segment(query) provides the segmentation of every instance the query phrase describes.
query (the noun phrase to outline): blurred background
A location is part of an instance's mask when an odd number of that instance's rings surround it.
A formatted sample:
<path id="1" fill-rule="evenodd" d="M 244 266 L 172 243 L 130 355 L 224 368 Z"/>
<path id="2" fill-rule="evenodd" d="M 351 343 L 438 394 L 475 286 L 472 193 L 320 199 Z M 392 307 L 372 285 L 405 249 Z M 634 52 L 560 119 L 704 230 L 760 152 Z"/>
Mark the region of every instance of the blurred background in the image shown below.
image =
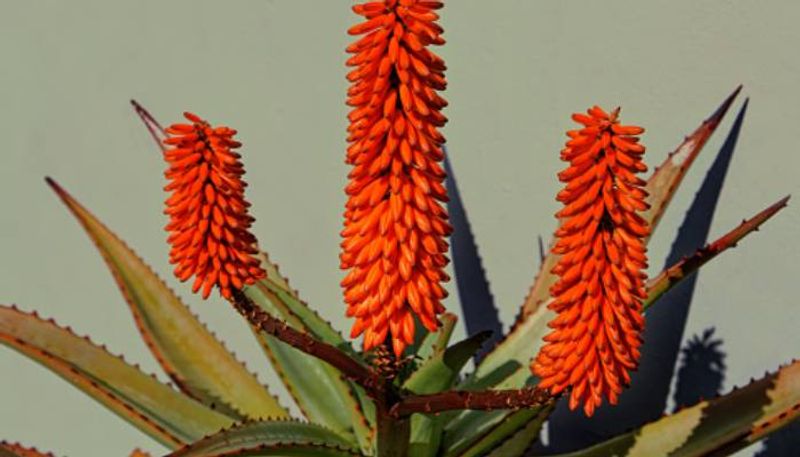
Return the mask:
<path id="1" fill-rule="evenodd" d="M 160 370 L 139 337 L 125 303 L 88 238 L 42 181 L 51 175 L 139 252 L 262 379 L 290 402 L 243 322 L 217 297 L 204 302 L 172 278 L 163 230 L 163 161 L 128 103 L 134 97 L 167 125 L 187 110 L 240 131 L 257 236 L 305 299 L 342 330 L 348 329 L 339 289 L 338 248 L 347 166 L 343 163 L 346 125 L 344 49 L 351 40 L 345 30 L 357 21 L 349 1 L 293 0 L 129 2 L 36 0 L 30 2 L 3 0 L 0 18 L 0 158 L 0 301 L 55 318 L 152 373 Z M 748 2 L 563 2 L 451 0 L 441 12 L 447 44 L 437 50 L 448 63 L 447 137 L 450 159 L 505 329 L 513 319 L 539 265 L 538 235 L 547 241 L 555 227 L 558 157 L 572 113 L 596 104 L 611 108 L 622 105 L 622 122 L 643 125 L 650 167 L 660 162 L 740 83 L 744 91 L 687 177 L 650 246 L 651 273 L 661 270 L 683 218 L 747 96 L 751 100 L 715 206 L 711 204 L 709 241 L 786 194 L 800 194 L 800 156 L 793 133 L 800 120 L 798 1 Z M 725 392 L 800 355 L 800 315 L 797 298 L 800 210 L 791 205 L 738 247 L 704 268 L 697 278 L 680 337 L 684 351 L 673 371 L 691 372 L 690 359 L 711 373 L 714 390 Z M 0 438 L 17 440 L 65 455 L 96 456 L 125 455 L 136 446 L 159 453 L 161 447 L 43 368 L 5 347 L 0 348 Z M 793 434 L 787 433 L 768 450 L 755 445 L 739 455 L 782 455 Z M 674 380 L 667 409 L 692 394 L 691 387 Z M 449 309 L 460 314 L 455 292 L 447 302 Z"/>

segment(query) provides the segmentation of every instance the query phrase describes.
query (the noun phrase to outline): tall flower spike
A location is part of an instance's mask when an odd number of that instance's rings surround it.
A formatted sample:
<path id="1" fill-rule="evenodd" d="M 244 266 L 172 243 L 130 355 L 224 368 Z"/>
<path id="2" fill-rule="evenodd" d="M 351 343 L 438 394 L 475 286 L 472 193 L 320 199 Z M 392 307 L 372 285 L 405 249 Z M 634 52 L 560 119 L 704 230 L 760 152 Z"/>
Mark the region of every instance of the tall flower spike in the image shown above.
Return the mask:
<path id="1" fill-rule="evenodd" d="M 363 333 L 365 351 L 380 345 L 389 337 L 398 358 L 414 339 L 416 315 L 425 328 L 433 332 L 439 324 L 437 315 L 445 310 L 440 302 L 447 294 L 440 284 L 450 278 L 442 271 L 448 260 L 444 254 L 448 248 L 446 237 L 451 231 L 446 212 L 441 203 L 447 200 L 442 166 L 444 138 L 438 130 L 447 120 L 440 112 L 447 102 L 436 93 L 446 88 L 444 61 L 426 48 L 444 43 L 434 10 L 443 7 L 441 2 L 417 0 L 383 0 L 353 6 L 354 12 L 365 17 L 366 21 L 349 29 L 350 35 L 364 35 L 346 49 L 353 54 L 346 65 L 356 67 L 347 75 L 350 82 L 347 103 L 353 107 L 349 115 L 347 163 L 353 166 L 349 176 L 340 267 L 349 271 L 342 283 L 348 316 L 356 318 L 350 334 L 355 338 Z"/>
<path id="2" fill-rule="evenodd" d="M 573 410 L 581 403 L 587 416 L 591 416 L 604 397 L 614 405 L 624 386 L 630 383 L 630 371 L 637 367 L 643 327 L 642 300 L 646 296 L 644 287 L 646 260 L 643 238 L 650 232 L 647 224 L 638 213 L 646 209 L 644 181 L 634 175 L 647 169 L 641 159 L 645 150 L 636 136 L 644 131 L 640 127 L 620 125 L 617 119 L 619 108 L 610 114 L 596 106 L 588 110 L 588 115 L 575 114 L 571 117 L 584 128 L 567 132 L 570 139 L 560 154 L 571 165 L 557 176 L 567 186 L 556 196 L 565 206 L 556 215 L 561 222 L 553 252 L 562 256 L 553 271 L 561 278 L 550 290 L 553 300 L 548 307 L 558 314 L 548 325 L 553 329 L 544 339 L 546 343 L 531 365 L 532 372 L 541 378 L 539 386 L 555 394 L 572 387 L 569 404 Z"/>
<path id="3" fill-rule="evenodd" d="M 244 284 L 251 284 L 267 275 L 256 258 L 255 237 L 248 231 L 254 219 L 248 213 L 249 204 L 244 198 L 245 184 L 241 178 L 245 171 L 239 161 L 240 155 L 232 150 L 242 145 L 232 139 L 236 131 L 227 127 L 212 127 L 205 121 L 192 113 L 183 113 L 189 124 L 174 124 L 165 130 L 168 136 L 163 142 L 170 147 L 163 155 L 170 166 L 164 174 L 170 182 L 164 189 L 172 194 L 167 200 L 165 214 L 169 215 L 171 221 L 165 228 L 170 234 L 167 241 L 171 244 L 170 263 L 177 265 L 173 273 L 183 282 L 195 275 L 193 292 L 201 290 L 203 298 L 207 298 L 215 285 L 219 287 L 220 295 L 230 299 L 232 288 L 241 289 Z"/>

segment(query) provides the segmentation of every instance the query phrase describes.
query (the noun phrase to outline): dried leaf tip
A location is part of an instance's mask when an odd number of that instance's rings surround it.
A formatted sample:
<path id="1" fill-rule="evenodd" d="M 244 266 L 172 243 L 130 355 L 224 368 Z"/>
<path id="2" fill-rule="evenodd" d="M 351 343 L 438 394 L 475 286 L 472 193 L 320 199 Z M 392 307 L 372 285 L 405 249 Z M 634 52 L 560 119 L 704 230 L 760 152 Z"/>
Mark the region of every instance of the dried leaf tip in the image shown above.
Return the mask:
<path id="1" fill-rule="evenodd" d="M 395 355 L 399 357 L 414 339 L 416 315 L 424 327 L 432 331 L 439 327 L 438 315 L 444 311 L 441 301 L 446 294 L 440 283 L 448 279 L 443 270 L 448 261 L 446 236 L 452 231 L 442 204 L 447 198 L 443 182 L 445 173 L 442 167 L 444 138 L 438 130 L 447 120 L 441 113 L 447 102 L 437 94 L 446 87 L 444 61 L 427 48 L 444 43 L 434 10 L 442 6 L 441 2 L 410 0 L 385 0 L 358 4 L 352 9 L 366 20 L 348 30 L 351 35 L 365 35 L 346 49 L 353 55 L 346 64 L 356 68 L 347 75 L 351 83 L 346 104 L 353 107 L 348 117 L 350 121 L 346 162 L 353 167 L 349 175 L 340 268 L 350 270 L 342 282 L 348 316 L 356 318 L 351 333 L 352 338 L 364 334 L 364 349 L 368 350 L 391 340 Z"/>
<path id="2" fill-rule="evenodd" d="M 221 296 L 231 299 L 231 292 L 266 276 L 257 257 L 256 240 L 249 230 L 254 219 L 248 213 L 249 204 L 244 198 L 243 167 L 239 160 L 241 156 L 233 150 L 242 145 L 233 139 L 236 131 L 227 127 L 214 127 L 193 113 L 183 113 L 189 123 L 173 124 L 165 130 L 167 137 L 163 143 L 169 147 L 163 154 L 169 166 L 165 174 L 170 183 L 164 189 L 172 194 L 166 201 L 166 213 L 171 220 L 165 228 L 170 234 L 167 241 L 171 244 L 170 263 L 177 265 L 173 273 L 183 282 L 195 275 L 193 291 L 197 293 L 202 287 L 202 297 L 207 298 L 214 286 L 218 286 Z"/>
<path id="3" fill-rule="evenodd" d="M 591 416 L 604 397 L 614 405 L 624 386 L 630 383 L 630 371 L 637 366 L 643 326 L 642 301 L 645 297 L 646 261 L 644 239 L 650 229 L 639 213 L 646 210 L 644 183 L 636 174 L 647 170 L 641 159 L 645 150 L 637 136 L 644 131 L 641 127 L 621 125 L 618 120 L 619 108 L 609 114 L 595 105 L 585 114 L 576 113 L 571 117 L 583 127 L 566 133 L 570 138 L 561 152 L 562 160 L 569 162 L 569 167 L 559 174 L 559 180 L 567 184 L 556 198 L 565 205 L 556 215 L 561 221 L 553 252 L 561 256 L 553 271 L 560 278 L 550 291 L 554 301 L 548 306 L 558 314 L 548 325 L 553 329 L 544 339 L 545 344 L 531 365 L 532 372 L 541 378 L 539 387 L 550 390 L 553 396 L 571 386 L 570 408 L 574 409 L 581 403 L 587 416 Z"/>

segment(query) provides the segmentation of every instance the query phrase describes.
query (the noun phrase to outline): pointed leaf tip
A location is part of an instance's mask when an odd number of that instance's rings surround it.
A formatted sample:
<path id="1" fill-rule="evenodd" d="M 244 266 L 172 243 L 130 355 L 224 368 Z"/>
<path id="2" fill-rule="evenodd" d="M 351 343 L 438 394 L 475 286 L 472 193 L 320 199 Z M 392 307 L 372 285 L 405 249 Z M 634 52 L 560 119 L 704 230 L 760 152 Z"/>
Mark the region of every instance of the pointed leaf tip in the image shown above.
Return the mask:
<path id="1" fill-rule="evenodd" d="M 162 152 L 166 151 L 166 148 L 162 141 L 166 138 L 166 133 L 164 127 L 149 113 L 150 112 L 135 100 L 131 98 L 130 102 L 134 110 L 144 124 L 154 141 Z"/>
<path id="2" fill-rule="evenodd" d="M 143 372 L 120 357 L 109 353 L 103 346 L 93 343 L 89 338 L 75 334 L 70 328 L 60 326 L 51 319 L 43 319 L 35 313 L 26 313 L 12 307 L 0 305 L 0 344 L 6 345 L 49 369 L 127 421 L 166 446 L 174 448 L 232 424 L 233 420 L 214 411 L 160 382 L 154 377 Z"/>
<path id="3" fill-rule="evenodd" d="M 138 330 L 146 344 L 164 370 L 181 390 L 191 397 L 235 419 L 282 418 L 290 415 L 258 380 L 238 361 L 140 257 L 98 219 L 52 179 L 45 178 L 83 228 L 102 256 L 131 311 Z"/>
<path id="4" fill-rule="evenodd" d="M 712 124 L 715 126 L 719 123 L 726 113 L 741 91 L 744 86 L 740 84 L 736 88 L 705 121 L 707 123 Z"/>

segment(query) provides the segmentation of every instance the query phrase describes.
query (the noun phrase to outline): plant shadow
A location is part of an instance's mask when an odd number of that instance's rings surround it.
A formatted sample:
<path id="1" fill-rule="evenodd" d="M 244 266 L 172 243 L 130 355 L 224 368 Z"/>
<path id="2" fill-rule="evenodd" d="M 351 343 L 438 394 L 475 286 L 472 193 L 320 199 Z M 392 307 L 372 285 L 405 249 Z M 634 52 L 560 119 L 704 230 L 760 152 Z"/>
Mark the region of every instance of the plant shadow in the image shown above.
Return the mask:
<path id="1" fill-rule="evenodd" d="M 726 355 L 720 348 L 723 343 L 722 339 L 714 338 L 715 327 L 709 327 L 700 335 L 695 334 L 692 338 L 688 340 L 682 350 L 681 365 L 677 372 L 677 380 L 675 392 L 673 396 L 674 404 L 673 413 L 684 407 L 693 405 L 700 401 L 713 398 L 720 394 L 724 380 L 726 367 L 724 359 Z"/>
<path id="2" fill-rule="evenodd" d="M 455 279 L 467 335 L 472 335 L 484 331 L 491 331 L 492 335 L 476 356 L 476 362 L 501 339 L 503 333 L 499 313 L 494 301 L 467 214 L 464 207 L 448 155 L 445 153 L 444 165 L 447 174 L 446 187 L 449 197 L 447 208 L 453 232 L 450 238 L 452 259 Z"/>
<path id="3" fill-rule="evenodd" d="M 695 273 L 661 298 L 659 304 L 648 310 L 640 363 L 638 371 L 633 373 L 631 386 L 620 397 L 618 406 L 610 407 L 605 404 L 598 409 L 593 417 L 589 418 L 568 409 L 566 399 L 562 399 L 549 420 L 548 429 L 549 433 L 548 446 L 534 445 L 536 453 L 550 453 L 567 452 L 583 448 L 660 418 L 666 409 L 672 380 L 679 354 L 697 277 Z M 711 223 L 730 162 L 733 155 L 747 108 L 746 100 L 736 118 L 732 127 L 683 220 L 664 266 L 670 266 L 707 243 Z M 697 392 L 686 392 L 687 398 Z M 687 379 L 684 384 L 695 382 Z"/>

